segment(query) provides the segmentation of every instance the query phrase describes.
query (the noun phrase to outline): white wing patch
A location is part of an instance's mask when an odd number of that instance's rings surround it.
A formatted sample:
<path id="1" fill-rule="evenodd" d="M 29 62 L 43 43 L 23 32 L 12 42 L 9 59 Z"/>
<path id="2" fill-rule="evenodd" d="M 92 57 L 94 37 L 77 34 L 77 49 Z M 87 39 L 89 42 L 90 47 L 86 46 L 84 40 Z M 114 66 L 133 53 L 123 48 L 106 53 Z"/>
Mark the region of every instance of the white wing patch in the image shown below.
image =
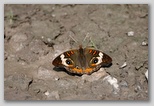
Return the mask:
<path id="1" fill-rule="evenodd" d="M 65 57 L 63 53 L 60 57 L 62 61 L 62 64 L 66 66 L 69 66 L 66 62 L 67 59 L 63 57 Z"/>
<path id="2" fill-rule="evenodd" d="M 100 52 L 99 55 L 99 57 L 95 57 L 99 60 L 98 61 L 96 64 L 97 65 L 101 63 L 102 61 L 103 55 L 104 54 Z"/>

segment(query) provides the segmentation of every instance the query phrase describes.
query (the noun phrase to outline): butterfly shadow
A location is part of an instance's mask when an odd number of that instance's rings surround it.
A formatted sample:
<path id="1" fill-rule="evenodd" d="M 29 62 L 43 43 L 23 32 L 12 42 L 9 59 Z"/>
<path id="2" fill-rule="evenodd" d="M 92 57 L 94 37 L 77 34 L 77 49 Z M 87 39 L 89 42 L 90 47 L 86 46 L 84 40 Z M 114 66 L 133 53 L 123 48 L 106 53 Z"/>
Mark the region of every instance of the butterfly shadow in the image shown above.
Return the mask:
<path id="1" fill-rule="evenodd" d="M 112 63 L 110 63 L 108 64 L 103 65 L 100 67 L 104 68 L 108 68 L 112 66 Z"/>
<path id="2" fill-rule="evenodd" d="M 82 76 L 82 75 L 74 73 L 72 73 L 68 72 L 65 68 L 61 67 L 55 67 L 52 69 L 58 72 L 65 72 L 70 75 L 73 76 Z"/>

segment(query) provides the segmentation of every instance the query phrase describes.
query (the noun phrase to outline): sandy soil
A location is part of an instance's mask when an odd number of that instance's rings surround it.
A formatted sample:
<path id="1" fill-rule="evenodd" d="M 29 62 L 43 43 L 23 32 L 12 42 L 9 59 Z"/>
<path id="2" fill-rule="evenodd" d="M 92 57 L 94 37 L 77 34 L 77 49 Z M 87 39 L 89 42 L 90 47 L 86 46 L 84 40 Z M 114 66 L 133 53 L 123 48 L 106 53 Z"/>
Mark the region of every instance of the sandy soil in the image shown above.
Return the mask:
<path id="1" fill-rule="evenodd" d="M 4 60 L 4 99 L 7 100 L 149 100 L 148 87 L 148 81 L 144 73 L 148 70 L 148 5 L 11 5 L 5 4 L 4 9 Z M 53 68 L 52 61 L 57 55 L 73 48 L 78 49 L 78 44 L 70 38 L 69 34 L 73 33 L 74 38 L 86 47 L 86 43 L 82 42 L 82 41 L 88 33 L 96 47 L 96 48 L 104 52 L 112 57 L 113 61 L 111 66 L 107 68 L 102 68 L 90 75 L 85 75 L 79 76 L 75 75 L 71 75 L 62 70 L 57 72 Z"/>

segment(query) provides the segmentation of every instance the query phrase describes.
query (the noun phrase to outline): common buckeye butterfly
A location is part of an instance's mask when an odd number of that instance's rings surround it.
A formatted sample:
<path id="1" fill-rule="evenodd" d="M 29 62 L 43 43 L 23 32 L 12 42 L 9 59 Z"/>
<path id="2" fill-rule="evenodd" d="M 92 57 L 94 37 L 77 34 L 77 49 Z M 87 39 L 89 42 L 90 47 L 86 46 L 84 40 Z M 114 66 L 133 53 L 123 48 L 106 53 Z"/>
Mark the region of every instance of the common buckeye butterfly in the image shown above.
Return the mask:
<path id="1" fill-rule="evenodd" d="M 112 58 L 108 55 L 98 50 L 90 48 L 82 48 L 82 46 L 79 46 L 79 49 L 70 50 L 63 53 L 58 56 L 53 60 L 52 64 L 57 67 L 61 67 L 65 68 L 68 72 L 81 75 L 84 74 L 90 74 L 94 72 L 99 70 L 100 68 L 104 66 L 108 66 L 112 64 Z"/>

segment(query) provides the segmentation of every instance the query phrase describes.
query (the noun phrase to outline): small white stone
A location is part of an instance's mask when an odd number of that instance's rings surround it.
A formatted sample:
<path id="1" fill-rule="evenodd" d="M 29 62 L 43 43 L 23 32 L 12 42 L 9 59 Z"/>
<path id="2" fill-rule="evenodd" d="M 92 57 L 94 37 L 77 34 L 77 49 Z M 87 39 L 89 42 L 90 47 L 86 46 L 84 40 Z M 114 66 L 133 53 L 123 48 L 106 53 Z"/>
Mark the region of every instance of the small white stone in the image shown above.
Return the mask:
<path id="1" fill-rule="evenodd" d="M 147 43 L 143 41 L 142 44 L 142 46 L 147 46 L 148 44 Z"/>
<path id="2" fill-rule="evenodd" d="M 109 75 L 107 76 L 103 79 L 103 80 L 107 81 L 109 84 L 113 86 L 114 92 L 112 93 L 116 94 L 120 91 L 118 83 L 118 80 L 116 78 L 112 77 Z"/>
<path id="3" fill-rule="evenodd" d="M 145 74 L 145 75 L 148 81 L 148 69 Z"/>
<path id="4" fill-rule="evenodd" d="M 55 77 L 55 79 L 56 81 L 60 79 L 61 78 Z"/>
<path id="5" fill-rule="evenodd" d="M 55 17 L 57 15 L 53 14 L 52 13 L 52 17 Z"/>
<path id="6" fill-rule="evenodd" d="M 48 90 L 47 92 L 46 90 L 45 95 L 48 96 L 49 94 Z"/>
<path id="7" fill-rule="evenodd" d="M 41 36 L 42 39 L 44 39 L 44 36 Z"/>
<path id="8" fill-rule="evenodd" d="M 130 31 L 126 34 L 129 36 L 134 36 L 134 32 L 132 31 Z"/>
<path id="9" fill-rule="evenodd" d="M 125 62 L 124 61 L 123 65 L 120 66 L 120 68 L 123 68 L 127 66 L 127 63 Z"/>
<path id="10" fill-rule="evenodd" d="M 51 39 L 49 38 L 46 39 L 48 40 L 46 41 L 51 42 Z"/>

